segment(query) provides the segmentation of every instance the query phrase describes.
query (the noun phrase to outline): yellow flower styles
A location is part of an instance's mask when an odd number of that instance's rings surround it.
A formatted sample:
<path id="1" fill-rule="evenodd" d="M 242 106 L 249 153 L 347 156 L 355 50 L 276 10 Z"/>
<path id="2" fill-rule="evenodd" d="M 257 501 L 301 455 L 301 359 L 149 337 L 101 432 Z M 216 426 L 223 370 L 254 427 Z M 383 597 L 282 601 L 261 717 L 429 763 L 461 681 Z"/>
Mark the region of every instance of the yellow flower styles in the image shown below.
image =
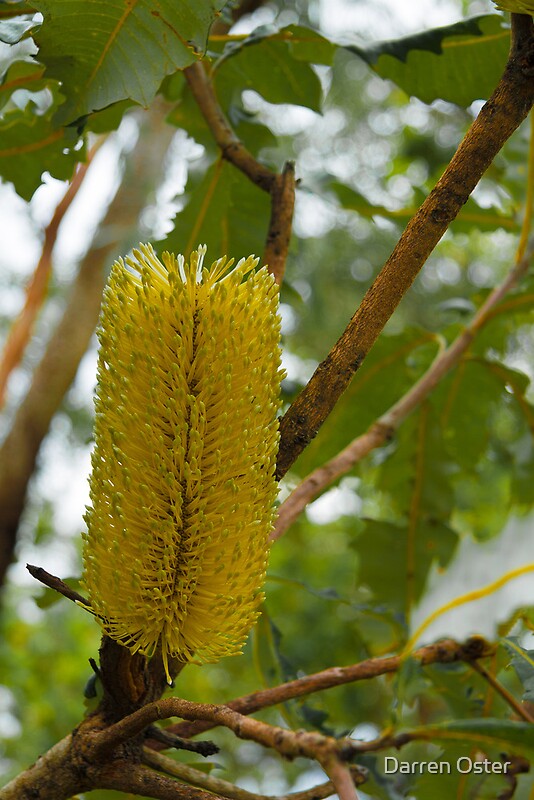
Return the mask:
<path id="1" fill-rule="evenodd" d="M 200 663 L 239 653 L 258 614 L 277 489 L 274 474 L 278 440 L 277 412 L 281 377 L 279 344 L 278 289 L 265 267 L 255 272 L 257 258 L 242 259 L 236 266 L 222 257 L 208 269 L 203 267 L 205 248 L 192 253 L 189 263 L 166 252 L 160 261 L 150 246 L 142 246 L 129 258 L 114 263 L 105 294 L 101 319 L 94 449 L 90 482 L 91 507 L 86 516 L 88 531 L 84 538 L 84 578 L 92 608 L 107 635 L 131 649 L 151 657 L 159 647 L 168 676 L 168 657 Z"/>

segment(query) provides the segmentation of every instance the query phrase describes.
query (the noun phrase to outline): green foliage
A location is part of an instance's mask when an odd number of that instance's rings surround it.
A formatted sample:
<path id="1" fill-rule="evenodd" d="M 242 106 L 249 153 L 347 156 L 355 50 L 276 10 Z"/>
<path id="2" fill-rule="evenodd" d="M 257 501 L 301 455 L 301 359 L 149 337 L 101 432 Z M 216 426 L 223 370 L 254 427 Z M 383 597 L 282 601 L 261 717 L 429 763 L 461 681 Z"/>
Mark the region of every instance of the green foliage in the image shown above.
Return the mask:
<path id="1" fill-rule="evenodd" d="M 409 94 L 429 103 L 438 98 L 464 106 L 478 99 L 486 99 L 494 88 L 504 68 L 509 48 L 509 32 L 502 18 L 496 15 L 486 15 L 470 19 L 437 29 L 429 30 L 398 40 L 377 43 L 369 47 L 350 46 L 346 48 L 366 60 L 381 77 L 392 80 Z"/>
<path id="2" fill-rule="evenodd" d="M 126 2 L 103 3 L 98 0 L 36 0 L 35 7 L 44 14 L 44 23 L 36 37 L 39 48 L 39 57 L 46 68 L 47 75 L 61 81 L 66 100 L 56 116 L 63 123 L 71 123 L 90 113 L 127 98 L 147 107 L 151 103 L 164 77 L 177 69 L 184 68 L 204 53 L 206 45 L 207 32 L 215 14 L 225 4 L 219 0 L 203 0 L 194 3 L 183 0 L 177 3 L 165 0 L 156 4 L 148 0 L 132 5 Z"/>
<path id="3" fill-rule="evenodd" d="M 61 180 L 67 180 L 71 177 L 75 164 L 84 158 L 85 150 L 79 148 L 78 135 L 71 129 L 56 128 L 52 123 L 50 111 L 42 116 L 37 116 L 30 104 L 27 108 L 9 110 L 0 122 L 0 169 L 5 180 L 12 181 L 21 197 L 29 200 L 41 182 L 42 173 L 45 168 L 52 176 Z"/>
<path id="4" fill-rule="evenodd" d="M 310 64 L 331 64 L 336 46 L 314 32 L 300 27 L 291 26 L 280 31 L 258 32 L 238 43 L 229 43 L 213 66 L 218 93 L 224 105 L 228 108 L 234 99 L 243 89 L 253 89 L 271 103 L 283 103 L 306 106 L 317 112 L 321 111 L 322 91 L 320 81 Z"/>

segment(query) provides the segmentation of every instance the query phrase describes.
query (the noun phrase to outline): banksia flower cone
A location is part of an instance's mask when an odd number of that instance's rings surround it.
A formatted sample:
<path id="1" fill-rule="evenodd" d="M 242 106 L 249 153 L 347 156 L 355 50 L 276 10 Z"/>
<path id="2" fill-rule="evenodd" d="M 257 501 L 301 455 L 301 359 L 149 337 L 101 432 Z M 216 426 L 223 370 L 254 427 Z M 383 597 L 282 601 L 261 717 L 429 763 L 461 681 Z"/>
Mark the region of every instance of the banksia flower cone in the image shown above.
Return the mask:
<path id="1" fill-rule="evenodd" d="M 239 652 L 257 616 L 265 572 L 276 491 L 274 472 L 278 439 L 277 412 L 280 380 L 278 289 L 265 267 L 255 272 L 257 259 L 250 257 L 234 266 L 223 257 L 209 269 L 202 268 L 205 247 L 193 253 L 189 263 L 165 252 L 162 264 L 150 246 L 140 246 L 132 259 L 115 263 L 106 289 L 101 320 L 94 449 L 90 482 L 91 507 L 86 516 L 88 530 L 84 537 L 84 578 L 92 609 L 107 635 L 134 651 L 150 656 L 160 648 L 167 675 L 170 656 L 184 661 L 211 662 Z"/>

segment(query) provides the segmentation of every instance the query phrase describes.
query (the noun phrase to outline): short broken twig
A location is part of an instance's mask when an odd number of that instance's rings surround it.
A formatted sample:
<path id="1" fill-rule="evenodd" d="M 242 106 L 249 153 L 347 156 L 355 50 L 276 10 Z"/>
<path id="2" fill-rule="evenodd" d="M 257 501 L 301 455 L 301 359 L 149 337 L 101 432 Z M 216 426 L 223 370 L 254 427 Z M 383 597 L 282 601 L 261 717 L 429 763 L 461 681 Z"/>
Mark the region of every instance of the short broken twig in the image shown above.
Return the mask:
<path id="1" fill-rule="evenodd" d="M 146 731 L 146 738 L 154 740 L 164 744 L 166 748 L 171 748 L 184 750 L 197 753 L 204 757 L 214 755 L 219 752 L 219 748 L 215 743 L 206 740 L 193 742 L 192 740 L 182 738 L 171 732 L 151 724 Z"/>
<path id="2" fill-rule="evenodd" d="M 72 589 L 61 579 L 49 573 L 43 568 L 28 564 L 26 566 L 29 573 L 37 580 L 72 601 L 83 606 L 90 607 L 89 601 L 79 593 Z"/>

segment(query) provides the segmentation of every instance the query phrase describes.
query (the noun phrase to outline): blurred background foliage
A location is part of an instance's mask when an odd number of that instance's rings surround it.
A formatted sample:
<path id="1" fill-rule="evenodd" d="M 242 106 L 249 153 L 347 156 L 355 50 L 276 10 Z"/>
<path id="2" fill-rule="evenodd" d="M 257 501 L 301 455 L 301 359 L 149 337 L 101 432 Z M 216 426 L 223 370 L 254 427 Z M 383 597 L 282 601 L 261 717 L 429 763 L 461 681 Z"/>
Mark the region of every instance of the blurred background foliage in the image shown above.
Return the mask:
<path id="1" fill-rule="evenodd" d="M 442 0 L 416 12 L 411 3 L 390 3 L 271 0 L 240 20 L 233 31 L 249 38 L 211 37 L 208 46 L 218 98 L 238 134 L 258 160 L 279 170 L 287 159 L 295 160 L 299 182 L 294 231 L 281 298 L 285 364 L 284 403 L 289 403 L 336 341 L 418 204 L 435 183 L 501 71 L 508 47 L 508 20 L 484 0 Z M 402 426 L 394 440 L 373 452 L 311 506 L 273 547 L 264 612 L 242 656 L 205 668 L 190 666 L 180 675 L 175 692 L 194 701 L 218 702 L 315 671 L 401 650 L 417 623 L 437 606 L 445 577 L 449 600 L 472 587 L 455 564 L 467 558 L 462 547 L 471 547 L 467 571 L 479 585 L 533 558 L 532 542 L 519 531 L 532 525 L 534 453 L 532 274 L 506 298 L 457 367 Z M 220 156 L 180 71 L 167 75 L 161 84 L 168 150 L 154 136 L 147 111 L 125 96 L 88 116 L 84 96 L 64 104 L 60 84 L 43 76 L 32 40 L 13 28 L 3 51 L 3 87 L 30 80 L 19 92 L 5 92 L 0 134 L 4 249 L 0 256 L 0 328 L 5 335 L 22 305 L 24 288 L 38 257 L 44 228 L 72 170 L 96 136 L 108 135 L 58 238 L 48 294 L 23 361 L 11 378 L 1 429 L 6 434 L 68 296 L 69 287 L 86 252 L 113 237 L 115 255 L 142 239 L 182 253 L 205 241 L 213 258 L 261 253 L 268 223 L 269 199 Z M 2 782 L 19 772 L 78 722 L 98 643 L 98 628 L 89 616 L 31 583 L 23 568 L 27 560 L 64 577 L 80 576 L 80 534 L 90 453 L 95 356 L 94 338 L 42 447 L 20 527 L 16 558 L 3 591 L 0 639 L 0 771 Z M 530 128 L 526 122 L 505 147 L 429 261 L 329 419 L 283 481 L 282 495 L 366 429 L 413 385 L 513 265 L 527 201 Z M 370 739 L 390 724 L 408 727 L 454 719 L 507 718 L 510 711 L 473 670 L 459 664 L 421 669 L 409 661 L 400 675 L 334 689 L 260 714 L 269 721 Z M 213 733 L 223 751 L 213 759 L 218 774 L 251 790 L 278 795 L 322 780 L 303 762 L 284 764 L 252 743 L 235 744 L 232 735 Z M 509 786 L 502 776 L 385 776 L 380 754 L 361 759 L 371 772 L 364 791 L 372 798 L 495 798 Z M 528 650 L 529 607 L 534 596 L 523 588 L 463 622 L 458 615 L 435 635 L 481 632 L 494 637 L 513 619 L 521 653 Z M 145 169 L 137 202 L 108 224 L 105 216 L 119 185 L 149 151 L 162 170 Z M 519 698 L 532 679 L 532 668 L 509 669 L 510 652 L 501 647 L 493 669 Z M 50 135 L 59 130 L 57 142 L 16 158 L 1 153 Z M 46 24 L 34 34 L 46 54 L 61 33 Z M 438 757 L 439 747 L 411 744 L 402 758 Z M 515 797 L 527 800 L 532 778 L 520 777 Z M 487 544 L 494 559 L 481 575 L 476 566 Z M 47 10 L 53 3 L 18 4 L 19 11 Z M 9 20 L 17 3 L 3 3 L 0 12 Z M 119 798 L 115 792 L 94 792 L 95 800 Z M 443 759 L 467 754 L 448 746 Z M 154 93 L 162 75 L 151 76 Z"/>

